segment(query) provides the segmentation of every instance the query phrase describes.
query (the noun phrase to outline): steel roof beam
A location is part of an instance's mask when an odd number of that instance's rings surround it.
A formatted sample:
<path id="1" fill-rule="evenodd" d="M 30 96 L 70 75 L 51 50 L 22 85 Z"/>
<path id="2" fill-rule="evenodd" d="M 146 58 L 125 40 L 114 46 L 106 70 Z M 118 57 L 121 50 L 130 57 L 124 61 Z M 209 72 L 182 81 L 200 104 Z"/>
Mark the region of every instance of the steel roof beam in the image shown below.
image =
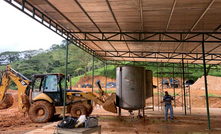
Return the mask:
<path id="1" fill-rule="evenodd" d="M 114 13 L 108 0 L 106 0 L 106 3 L 108 7 L 115 22 L 120 32 L 122 32 L 122 31 L 118 22 Z M 125 42 L 125 43 L 129 51 L 130 51 L 130 49 L 126 41 Z M 123 35 L 123 37 L 125 41 L 125 37 Z"/>
<path id="2" fill-rule="evenodd" d="M 134 58 L 142 58 L 151 59 L 155 58 L 162 59 L 176 59 L 193 60 L 203 60 L 202 56 L 202 53 L 192 53 L 190 56 L 188 53 L 170 52 L 154 52 L 136 51 L 95 51 L 97 52 L 101 52 L 101 56 L 102 54 L 104 58 L 111 57 L 119 57 L 128 58 L 132 58 L 131 56 L 132 54 Z M 208 60 L 221 61 L 221 54 L 211 53 L 210 53 L 205 56 L 206 60 Z M 172 54 L 176 54 L 177 55 L 172 55 Z M 185 56 L 187 57 L 184 57 Z M 217 59 L 218 58 L 220 59 Z"/>
<path id="3" fill-rule="evenodd" d="M 206 53 L 204 54 L 206 55 L 215 50 L 221 46 L 221 44 L 219 44 L 219 45 L 210 50 Z M 212 60 L 210 60 L 205 63 L 208 63 L 210 61 Z M 195 62 L 194 60 L 192 63 L 191 61 L 191 64 Z M 203 56 L 199 57 L 202 58 L 202 57 Z"/>
<path id="4" fill-rule="evenodd" d="M 136 62 L 136 65 L 139 66 L 154 67 L 156 67 L 156 63 L 157 64 L 162 62 Z M 132 65 L 132 63 L 128 63 L 126 64 L 119 61 L 118 62 L 114 61 L 112 62 L 114 63 L 108 63 L 108 65 L 115 65 L 119 66 L 124 65 Z M 194 65 L 192 68 L 192 66 L 188 66 L 188 68 L 197 69 L 203 69 L 203 66 L 199 66 L 198 64 L 191 64 Z M 162 64 L 162 67 L 171 68 L 169 67 L 174 68 L 172 67 L 177 68 L 183 68 L 179 66 L 174 66 L 170 64 L 168 65 Z M 218 65 L 214 65 L 210 68 L 213 69 L 218 69 Z M 174 64 L 178 64 L 180 63 L 176 63 Z M 198 67 L 194 66 L 197 65 Z"/>
<path id="5" fill-rule="evenodd" d="M 215 0 L 211 0 L 211 1 L 207 7 L 197 20 L 189 31 L 192 32 L 192 31 L 200 21 L 209 9 L 212 5 Z M 176 51 L 182 44 L 181 42 L 174 51 Z M 184 38 L 184 39 L 188 37 L 189 35 L 188 33 Z"/>
<path id="6" fill-rule="evenodd" d="M 140 16 L 140 21 L 141 31 L 142 33 L 144 28 L 143 17 L 143 11 L 142 0 L 139 0 Z M 144 43 L 142 43 L 143 51 L 146 51 L 146 47 L 145 47 Z M 142 38 L 144 38 L 144 34 L 142 34 Z"/>
<path id="7" fill-rule="evenodd" d="M 201 43 L 202 41 L 207 42 L 216 43 L 220 43 L 221 41 L 221 32 L 179 32 L 72 32 L 70 33 L 81 34 L 83 33 L 85 36 L 92 35 L 93 35 L 93 38 L 91 39 L 82 38 L 82 37 L 78 40 L 85 41 L 120 41 L 125 42 L 123 41 L 134 42 L 197 42 Z M 203 37 L 207 36 L 211 38 L 213 38 L 213 40 L 207 40 Z M 184 39 L 182 38 L 182 37 L 187 34 L 191 37 Z M 142 33 L 143 34 L 148 34 L 148 36 L 141 38 Z M 162 36 L 166 36 L 167 38 L 167 40 L 162 40 Z M 124 40 L 120 37 L 124 36 L 128 37 Z M 108 37 L 104 38 L 102 37 L 106 35 Z M 173 37 L 173 36 L 177 36 L 178 37 Z M 136 37 L 133 36 L 136 35 Z"/>
<path id="8" fill-rule="evenodd" d="M 206 13 L 212 5 L 213 4 L 215 0 L 211 0 L 211 1 L 207 7 L 204 11 L 196 21 L 189 31 L 192 32 L 192 31 L 197 25 Z M 182 42 L 175 48 L 174 52 L 184 43 Z M 183 38 L 185 39 L 190 35 L 188 34 Z M 168 60 L 168 62 L 169 62 L 169 61 Z"/>
<path id="9" fill-rule="evenodd" d="M 17 4 L 15 4 L 10 0 L 5 0 L 5 2 L 6 2 L 17 9 L 25 14 L 43 25 L 57 34 L 62 37 L 66 40 L 67 40 L 74 44 L 78 47 L 85 51 L 86 52 L 90 54 L 95 56 L 97 58 L 103 62 L 104 62 L 104 58 L 103 60 L 100 55 L 94 52 L 95 51 L 83 43 L 81 40 L 80 42 L 79 38 L 75 35 L 70 33 L 64 28 L 61 25 L 54 21 L 45 14 L 40 11 L 27 1 L 25 0 L 21 1 L 23 2 L 21 9 Z M 31 12 L 32 14 L 28 13 Z M 29 8 L 27 6 L 28 4 Z M 26 8 L 27 10 L 27 11 L 25 10 Z"/>
<path id="10" fill-rule="evenodd" d="M 176 5 L 177 0 L 174 0 L 170 13 L 167 23 L 165 30 L 165 32 L 167 32 L 171 19 Z M 159 52 L 161 50 L 162 46 L 162 42 L 160 43 Z M 163 36 L 163 41 L 165 37 L 166 36 Z"/>
<path id="11" fill-rule="evenodd" d="M 189 52 L 191 53 L 197 49 L 198 47 L 202 45 L 202 43 L 198 43 L 200 44 L 198 45 Z M 217 32 L 221 30 L 221 25 L 220 25 L 213 31 L 216 32 Z M 209 36 L 205 39 L 206 42 L 209 38 L 210 39 L 211 36 Z M 212 51 L 216 49 L 216 46 L 215 49 L 212 49 L 209 51 L 210 53 L 211 51 L 212 50 Z M 213 35 L 213 34 L 212 33 L 212 35 Z M 192 61 L 192 63 L 193 63 L 193 62 Z M 206 61 L 206 63 L 207 63 L 207 62 Z M 207 53 L 208 53 L 208 52 L 207 52 Z"/>
<path id="12" fill-rule="evenodd" d="M 54 6 L 53 7 L 53 3 L 52 5 L 48 0 L 43 0 L 50 6 L 63 17 L 72 25 L 76 28 L 77 28 L 78 31 L 82 32 L 82 30 L 78 27 L 69 19 L 62 13 Z M 102 50 L 104 50 L 102 48 L 92 41 L 91 41 L 93 44 Z M 89 38 L 88 36 L 87 38 Z"/>
<path id="13" fill-rule="evenodd" d="M 88 14 L 78 1 L 79 0 L 74 0 L 75 2 L 84 13 L 94 25 L 98 30 L 100 32 L 102 32 L 100 29 L 93 20 Z M 108 41 L 108 42 L 112 47 L 115 51 L 116 50 L 112 44 Z M 105 35 L 104 37 L 106 38 Z"/>

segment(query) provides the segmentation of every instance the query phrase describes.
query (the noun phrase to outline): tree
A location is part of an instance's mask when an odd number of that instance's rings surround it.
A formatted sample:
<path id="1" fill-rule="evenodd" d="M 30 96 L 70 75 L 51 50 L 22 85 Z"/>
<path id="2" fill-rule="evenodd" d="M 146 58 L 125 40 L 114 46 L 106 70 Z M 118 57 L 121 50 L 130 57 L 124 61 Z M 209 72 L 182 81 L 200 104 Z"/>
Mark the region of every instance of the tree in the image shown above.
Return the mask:
<path id="1" fill-rule="evenodd" d="M 73 54 L 75 59 L 79 61 L 80 63 L 79 62 L 78 66 L 83 66 L 84 68 L 84 74 L 86 75 L 89 63 L 89 62 L 92 58 L 93 57 L 89 54 L 80 49 L 76 46 L 74 45 L 70 45 L 69 49 Z"/>
<path id="2" fill-rule="evenodd" d="M 5 52 L 0 53 L 0 60 L 1 62 L 6 64 L 11 63 L 13 63 L 11 62 L 18 60 L 16 61 L 20 60 L 20 52 L 7 51 Z"/>
<path id="3" fill-rule="evenodd" d="M 50 47 L 50 51 L 55 51 L 60 49 L 60 46 L 58 44 L 54 44 Z"/>

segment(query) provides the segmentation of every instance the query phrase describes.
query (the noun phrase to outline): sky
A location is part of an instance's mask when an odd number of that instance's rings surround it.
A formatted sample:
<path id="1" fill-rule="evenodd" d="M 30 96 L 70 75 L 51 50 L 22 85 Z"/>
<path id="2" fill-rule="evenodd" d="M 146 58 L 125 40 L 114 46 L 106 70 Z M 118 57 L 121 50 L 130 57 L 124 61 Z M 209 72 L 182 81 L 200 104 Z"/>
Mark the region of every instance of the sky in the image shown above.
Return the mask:
<path id="1" fill-rule="evenodd" d="M 53 44 L 61 44 L 63 38 L 58 35 L 44 26 L 28 16 L 9 4 L 4 1 L 5 0 L 0 0 L 0 53 L 6 51 L 16 51 L 33 50 L 37 50 L 41 48 L 45 50 L 50 48 Z"/>

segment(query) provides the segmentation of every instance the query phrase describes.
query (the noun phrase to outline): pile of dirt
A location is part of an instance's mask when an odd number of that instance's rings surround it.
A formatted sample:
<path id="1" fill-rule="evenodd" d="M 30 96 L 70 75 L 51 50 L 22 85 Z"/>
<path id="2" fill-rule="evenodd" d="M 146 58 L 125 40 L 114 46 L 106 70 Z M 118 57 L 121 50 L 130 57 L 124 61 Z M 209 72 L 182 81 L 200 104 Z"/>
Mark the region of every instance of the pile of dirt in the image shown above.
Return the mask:
<path id="1" fill-rule="evenodd" d="M 90 76 L 83 76 L 74 86 L 74 88 L 78 87 L 83 84 L 90 83 L 88 84 L 92 84 L 92 75 Z M 96 76 L 94 76 L 94 85 L 96 88 L 96 83 L 95 85 L 96 80 L 98 80 L 99 78 L 102 87 L 105 87 L 103 86 L 107 84 L 105 84 L 106 82 L 106 77 L 98 75 Z M 107 77 L 107 83 L 110 82 L 116 82 L 116 79 L 113 79 L 109 77 Z"/>
<path id="2" fill-rule="evenodd" d="M 28 116 L 29 115 L 24 116 L 24 114 L 19 112 L 18 107 L 18 92 L 19 91 L 15 90 L 8 89 L 7 92 L 12 94 L 13 100 L 13 105 L 9 108 L 1 110 L 0 111 L 1 115 L 0 113 L 0 129 L 1 127 L 0 131 L 5 131 L 9 129 L 13 129 L 15 127 L 23 125 L 29 124 L 31 121 Z"/>
<path id="3" fill-rule="evenodd" d="M 5 116 L 1 116 L 0 119 L 1 119 L 0 122 L 0 128 L 4 128 L 3 129 L 10 127 L 14 127 L 27 124 L 27 123 L 31 123 L 31 121 L 27 115 L 25 116 L 24 117 L 23 113 L 20 113 L 16 111 L 12 112 L 9 111 L 10 114 L 5 114 Z M 2 113 L 1 115 L 3 115 Z"/>
<path id="4" fill-rule="evenodd" d="M 13 100 L 13 104 L 11 108 L 18 108 L 18 90 L 16 90 L 8 89 L 7 92 L 12 93 Z"/>
<path id="5" fill-rule="evenodd" d="M 211 76 L 207 76 L 207 84 L 208 90 L 221 90 L 221 77 Z M 191 88 L 191 90 L 205 90 L 205 87 L 204 76 L 200 77 L 202 78 L 198 78 L 198 79 L 194 84 L 190 86 Z"/>

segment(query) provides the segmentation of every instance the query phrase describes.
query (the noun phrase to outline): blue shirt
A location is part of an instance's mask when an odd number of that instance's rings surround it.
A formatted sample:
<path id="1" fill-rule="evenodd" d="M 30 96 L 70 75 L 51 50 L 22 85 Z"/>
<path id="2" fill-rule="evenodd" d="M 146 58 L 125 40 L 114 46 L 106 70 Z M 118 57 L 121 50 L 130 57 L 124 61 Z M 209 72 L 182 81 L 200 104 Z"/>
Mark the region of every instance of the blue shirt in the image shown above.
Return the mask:
<path id="1" fill-rule="evenodd" d="M 165 100 L 165 105 L 171 105 L 171 100 L 173 100 L 173 97 L 169 95 L 167 97 L 166 94 L 163 98 L 164 102 Z"/>

